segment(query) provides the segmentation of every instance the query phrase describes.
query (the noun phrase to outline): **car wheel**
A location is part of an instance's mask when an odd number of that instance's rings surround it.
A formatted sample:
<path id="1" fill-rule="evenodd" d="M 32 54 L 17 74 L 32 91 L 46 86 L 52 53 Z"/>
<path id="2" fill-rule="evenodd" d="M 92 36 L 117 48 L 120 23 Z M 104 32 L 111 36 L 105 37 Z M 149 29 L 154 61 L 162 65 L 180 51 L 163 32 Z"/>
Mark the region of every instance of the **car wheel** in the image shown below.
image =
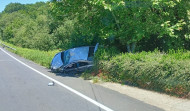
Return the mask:
<path id="1" fill-rule="evenodd" d="M 56 70 L 52 68 L 51 67 L 51 72 L 56 73 L 57 73 L 57 70 Z"/>

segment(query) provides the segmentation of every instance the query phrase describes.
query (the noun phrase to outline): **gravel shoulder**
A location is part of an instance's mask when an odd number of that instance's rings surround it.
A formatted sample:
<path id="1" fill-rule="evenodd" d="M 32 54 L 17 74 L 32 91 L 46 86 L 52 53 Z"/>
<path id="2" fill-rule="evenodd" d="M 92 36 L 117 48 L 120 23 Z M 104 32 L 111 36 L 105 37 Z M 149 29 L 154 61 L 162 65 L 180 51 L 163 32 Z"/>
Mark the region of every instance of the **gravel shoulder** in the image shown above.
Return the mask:
<path id="1" fill-rule="evenodd" d="M 176 98 L 177 97 L 172 97 L 168 95 L 155 92 L 142 89 L 135 87 L 124 85 L 119 84 L 115 83 L 105 82 L 99 82 L 95 84 L 97 84 L 102 86 L 113 90 L 116 91 L 121 92 L 119 93 L 124 94 L 133 98 L 135 98 L 146 103 L 151 105 L 156 106 L 163 109 L 167 111 L 190 111 L 190 100 L 186 99 Z"/>

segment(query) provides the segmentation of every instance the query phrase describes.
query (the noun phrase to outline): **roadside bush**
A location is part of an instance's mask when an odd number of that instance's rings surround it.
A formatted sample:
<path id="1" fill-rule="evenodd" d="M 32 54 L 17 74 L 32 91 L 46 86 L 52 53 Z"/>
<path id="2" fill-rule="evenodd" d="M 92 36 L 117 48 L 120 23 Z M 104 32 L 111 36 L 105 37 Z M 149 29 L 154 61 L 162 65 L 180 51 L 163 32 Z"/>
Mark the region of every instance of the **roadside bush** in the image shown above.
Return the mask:
<path id="1" fill-rule="evenodd" d="M 171 51 L 166 54 L 160 53 L 159 51 L 149 52 L 145 52 L 134 54 L 129 53 L 127 54 L 121 54 L 111 58 L 110 59 L 109 61 L 99 61 L 98 64 L 99 65 L 98 70 L 99 71 L 97 75 L 107 79 L 109 81 L 117 82 L 121 83 L 135 86 L 143 88 L 157 91 L 181 97 L 186 97 L 190 91 L 190 52 L 188 51 L 184 52 L 180 50 L 178 51 Z"/>
<path id="2" fill-rule="evenodd" d="M 108 47 L 110 48 L 103 46 L 99 46 L 99 47 L 95 54 L 94 60 L 94 64 L 95 64 L 93 68 L 91 68 L 93 69 L 87 72 L 88 73 L 92 73 L 93 76 L 95 76 L 99 73 L 99 69 L 104 68 L 100 65 L 98 65 L 102 63 L 99 61 L 108 61 L 113 57 L 120 53 L 118 49 L 115 47 Z"/>
<path id="3" fill-rule="evenodd" d="M 114 56 L 115 56 L 121 52 L 115 47 L 108 47 L 100 46 L 95 54 L 95 60 L 98 60 L 96 61 L 101 60 L 108 60 Z"/>

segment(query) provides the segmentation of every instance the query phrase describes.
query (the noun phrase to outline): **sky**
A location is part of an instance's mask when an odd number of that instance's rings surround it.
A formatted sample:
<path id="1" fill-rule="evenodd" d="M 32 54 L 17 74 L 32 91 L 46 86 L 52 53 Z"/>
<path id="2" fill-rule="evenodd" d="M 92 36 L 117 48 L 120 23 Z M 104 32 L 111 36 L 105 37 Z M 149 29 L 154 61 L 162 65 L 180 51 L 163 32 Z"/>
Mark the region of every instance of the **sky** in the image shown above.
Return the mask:
<path id="1" fill-rule="evenodd" d="M 10 3 L 15 3 L 28 4 L 34 3 L 42 1 L 47 2 L 45 1 L 50 1 L 48 0 L 0 0 L 0 12 L 2 12 L 6 6 L 7 5 Z"/>

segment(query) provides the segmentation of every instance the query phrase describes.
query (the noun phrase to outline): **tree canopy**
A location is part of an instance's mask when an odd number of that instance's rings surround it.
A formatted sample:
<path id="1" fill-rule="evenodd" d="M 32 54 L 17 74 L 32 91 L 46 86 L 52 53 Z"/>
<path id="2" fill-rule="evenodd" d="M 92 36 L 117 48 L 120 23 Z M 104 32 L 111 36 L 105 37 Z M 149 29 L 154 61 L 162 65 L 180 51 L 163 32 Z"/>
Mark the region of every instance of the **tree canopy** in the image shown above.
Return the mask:
<path id="1" fill-rule="evenodd" d="M 136 51 L 150 51 L 156 48 L 166 51 L 169 49 L 190 49 L 190 31 L 189 33 L 190 5 L 189 0 L 142 0 L 140 1 L 134 0 L 79 0 L 75 1 L 71 0 L 52 0 L 48 3 L 38 2 L 35 4 L 28 4 L 24 5 L 19 3 L 10 3 L 0 15 L 0 38 L 6 41 L 23 47 L 40 49 L 41 50 L 49 50 L 57 48 L 64 49 L 84 45 L 93 45 L 98 42 L 107 47 L 115 47 L 123 51 L 133 52 Z"/>
<path id="2" fill-rule="evenodd" d="M 50 6 L 51 6 L 53 15 L 59 20 L 64 21 L 65 18 L 73 19 L 77 19 L 76 25 L 81 26 L 80 30 L 77 30 L 83 35 L 87 35 L 92 38 L 95 35 L 101 39 L 110 41 L 116 44 L 121 44 L 120 47 L 124 47 L 127 46 L 129 53 L 137 43 L 139 49 L 145 50 L 149 50 L 148 45 L 142 46 L 146 41 L 149 45 L 153 45 L 155 43 L 154 48 L 159 48 L 162 50 L 167 50 L 171 48 L 177 49 L 180 48 L 189 48 L 189 10 L 190 4 L 188 0 L 159 0 L 161 1 L 153 0 L 152 1 L 146 0 L 137 1 L 131 0 L 99 0 L 77 1 L 73 2 L 72 0 L 53 0 Z M 154 42 L 147 42 L 150 40 L 154 38 Z M 107 45 L 113 45 L 112 43 Z"/>
<path id="3" fill-rule="evenodd" d="M 4 10 L 5 13 L 10 13 L 15 12 L 20 10 L 24 10 L 25 9 L 25 5 L 18 3 L 11 3 L 9 4 L 8 4 Z"/>

